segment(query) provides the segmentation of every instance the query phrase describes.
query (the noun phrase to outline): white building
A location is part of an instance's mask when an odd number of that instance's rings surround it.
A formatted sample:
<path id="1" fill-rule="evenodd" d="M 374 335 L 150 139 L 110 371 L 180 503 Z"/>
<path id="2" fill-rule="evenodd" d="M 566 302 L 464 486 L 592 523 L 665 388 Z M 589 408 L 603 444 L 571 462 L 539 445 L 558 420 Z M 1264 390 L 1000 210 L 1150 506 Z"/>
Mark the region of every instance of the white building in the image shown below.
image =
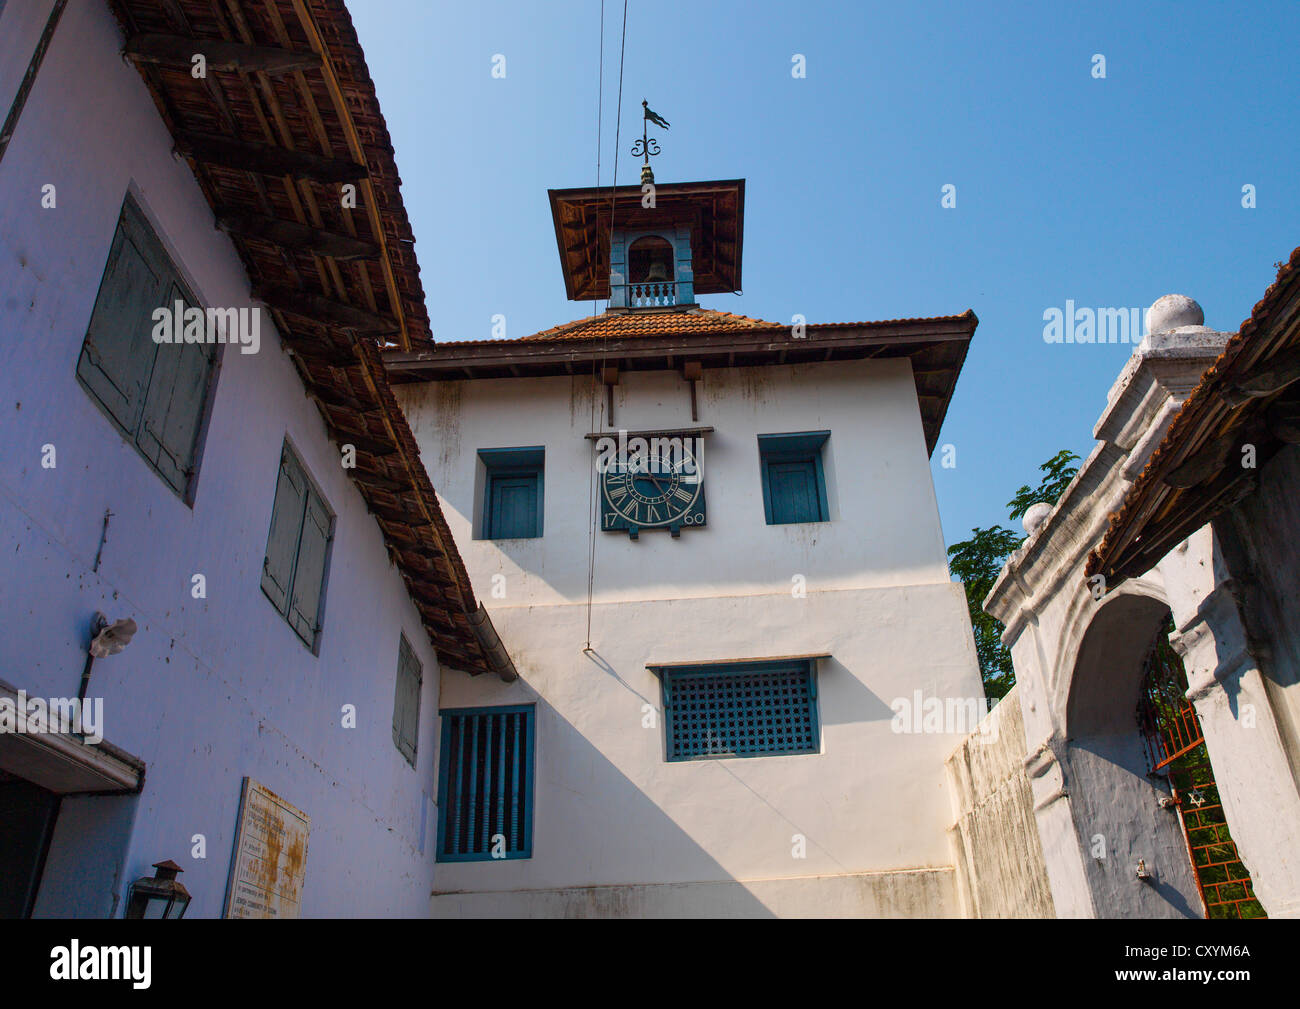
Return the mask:
<path id="1" fill-rule="evenodd" d="M 432 908 L 437 916 L 552 915 L 833 915 L 942 916 L 962 913 L 947 830 L 952 818 L 943 760 L 981 717 L 984 701 L 962 587 L 950 581 L 928 460 L 977 319 L 972 315 L 875 323 L 781 326 L 699 306 L 695 296 L 740 289 L 744 184 L 728 181 L 657 186 L 654 210 L 643 209 L 641 187 L 550 193 L 568 295 L 574 300 L 609 299 L 609 311 L 520 340 L 449 343 L 384 357 L 469 572 L 520 672 L 513 682 L 443 673 L 439 859 Z M 673 458 L 657 473 L 640 473 L 626 456 L 599 472 L 622 433 L 634 454 L 639 435 Z"/>
<path id="2" fill-rule="evenodd" d="M 343 4 L 313 3 L 310 14 L 275 28 L 262 4 L 25 1 L 0 5 L 0 107 L 12 129 L 0 151 L 0 549 L 0 915 L 122 916 L 132 881 L 166 858 L 183 868 L 193 915 L 239 914 L 425 916 L 434 879 L 434 789 L 441 658 L 468 672 L 512 673 L 481 617 L 405 423 L 382 377 L 377 331 L 401 348 L 427 342 L 427 321 L 387 135 Z M 179 299 L 204 309 L 235 309 L 241 344 L 156 343 L 152 310 Z M 102 722 L 80 734 L 12 723 L 19 697 L 76 700 L 85 670 L 90 705 L 102 702 Z M 96 612 L 137 627 L 125 651 L 87 663 Z M 320 98 L 308 104 L 279 70 L 297 66 Z M 234 70 L 269 70 L 264 89 Z M 191 54 L 206 56 L 207 77 L 193 76 Z M 355 186 L 353 206 L 340 196 L 343 181 Z"/>

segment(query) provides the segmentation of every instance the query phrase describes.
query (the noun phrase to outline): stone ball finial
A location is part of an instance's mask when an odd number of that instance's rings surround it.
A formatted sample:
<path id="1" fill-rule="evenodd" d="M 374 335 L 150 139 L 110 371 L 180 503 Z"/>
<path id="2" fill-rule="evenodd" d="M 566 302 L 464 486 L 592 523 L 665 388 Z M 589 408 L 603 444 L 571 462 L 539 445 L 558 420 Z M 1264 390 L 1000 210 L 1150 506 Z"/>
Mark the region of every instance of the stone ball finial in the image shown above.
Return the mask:
<path id="1" fill-rule="evenodd" d="M 1041 526 L 1053 510 L 1053 506 L 1044 502 L 1039 502 L 1030 506 L 1022 517 L 1022 525 L 1027 535 L 1032 535 Z"/>
<path id="2" fill-rule="evenodd" d="M 1204 323 L 1204 314 L 1200 305 L 1194 300 L 1184 295 L 1176 294 L 1168 294 L 1156 300 L 1148 311 L 1147 320 L 1147 332 L 1152 335 L 1167 332 L 1185 327 L 1202 327 Z"/>

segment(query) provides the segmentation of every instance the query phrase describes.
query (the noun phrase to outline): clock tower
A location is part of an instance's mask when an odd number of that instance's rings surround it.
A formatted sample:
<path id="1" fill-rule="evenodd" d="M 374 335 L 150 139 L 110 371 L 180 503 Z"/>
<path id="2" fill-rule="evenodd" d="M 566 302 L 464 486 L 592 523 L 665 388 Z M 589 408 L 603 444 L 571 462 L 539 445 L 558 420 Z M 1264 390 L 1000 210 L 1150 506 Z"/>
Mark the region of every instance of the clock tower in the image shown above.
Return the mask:
<path id="1" fill-rule="evenodd" d="M 730 312 L 707 302 L 741 294 L 745 181 L 656 183 L 648 163 L 655 142 L 645 135 L 641 185 L 548 191 L 562 276 L 570 300 L 605 303 L 604 309 L 518 339 L 439 342 L 430 349 L 385 354 L 385 363 L 468 571 L 520 673 L 516 682 L 443 673 L 436 916 L 580 915 L 697 916 L 960 914 L 944 760 L 975 726 L 896 718 L 896 702 L 983 711 L 983 694 L 963 589 L 950 580 L 928 461 L 977 322 L 972 313 L 880 322 L 784 324 Z"/>

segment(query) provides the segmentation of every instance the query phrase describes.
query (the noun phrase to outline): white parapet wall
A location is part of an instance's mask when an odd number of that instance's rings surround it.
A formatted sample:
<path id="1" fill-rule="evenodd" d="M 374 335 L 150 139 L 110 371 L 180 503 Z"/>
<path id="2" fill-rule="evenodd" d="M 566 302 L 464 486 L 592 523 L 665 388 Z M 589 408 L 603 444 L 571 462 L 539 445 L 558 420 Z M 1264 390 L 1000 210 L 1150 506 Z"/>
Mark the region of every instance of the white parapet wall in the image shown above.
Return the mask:
<path id="1" fill-rule="evenodd" d="M 1018 688 L 1014 688 L 988 714 L 983 724 L 950 755 L 947 764 L 954 804 L 954 822 L 951 831 L 965 914 L 979 918 L 1055 918 L 1055 910 L 1033 807 L 1033 797 L 1024 765 L 1025 737 Z"/>

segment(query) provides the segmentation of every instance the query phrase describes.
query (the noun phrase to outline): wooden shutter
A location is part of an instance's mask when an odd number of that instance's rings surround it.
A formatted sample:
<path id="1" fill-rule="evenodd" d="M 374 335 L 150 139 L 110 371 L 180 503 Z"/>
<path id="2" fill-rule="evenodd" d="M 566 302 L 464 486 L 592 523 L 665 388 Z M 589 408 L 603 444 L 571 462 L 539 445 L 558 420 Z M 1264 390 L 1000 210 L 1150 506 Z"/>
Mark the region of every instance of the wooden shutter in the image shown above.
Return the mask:
<path id="1" fill-rule="evenodd" d="M 400 640 L 393 724 L 393 739 L 398 749 L 409 763 L 414 767 L 417 753 L 420 698 L 422 681 L 422 666 L 403 635 Z"/>
<path id="2" fill-rule="evenodd" d="M 199 432 L 210 374 L 215 360 L 216 346 L 209 344 L 172 343 L 158 346 L 155 361 L 144 404 L 144 414 L 137 442 L 144 455 L 173 488 L 183 493 L 193 472 Z M 189 308 L 193 306 L 178 283 L 172 282 L 165 304 L 173 306 L 179 301 Z"/>
<path id="3" fill-rule="evenodd" d="M 152 339 L 152 311 L 163 304 L 165 282 L 170 273 L 170 263 L 130 199 L 124 204 L 77 367 L 77 376 L 127 434 L 134 437 L 157 346 Z"/>
<path id="4" fill-rule="evenodd" d="M 282 454 L 275 496 L 262 581 L 262 589 L 282 614 L 287 614 L 289 593 L 302 530 L 307 494 L 306 478 L 296 460 L 286 447 Z"/>
<path id="5" fill-rule="evenodd" d="M 794 523 L 819 521 L 822 517 L 820 513 L 816 465 L 813 459 L 795 461 L 773 462 L 768 463 L 773 519 L 775 523 Z"/>
<path id="6" fill-rule="evenodd" d="M 490 538 L 498 539 L 524 537 L 533 537 L 537 535 L 538 481 L 536 474 L 518 475 L 496 475 L 492 477 Z"/>
<path id="7" fill-rule="evenodd" d="M 306 508 L 291 589 L 291 604 L 288 616 L 290 624 L 309 646 L 314 647 L 317 633 L 320 628 L 320 605 L 323 594 L 325 566 L 330 535 L 331 518 L 328 510 L 316 492 L 308 487 Z"/>

